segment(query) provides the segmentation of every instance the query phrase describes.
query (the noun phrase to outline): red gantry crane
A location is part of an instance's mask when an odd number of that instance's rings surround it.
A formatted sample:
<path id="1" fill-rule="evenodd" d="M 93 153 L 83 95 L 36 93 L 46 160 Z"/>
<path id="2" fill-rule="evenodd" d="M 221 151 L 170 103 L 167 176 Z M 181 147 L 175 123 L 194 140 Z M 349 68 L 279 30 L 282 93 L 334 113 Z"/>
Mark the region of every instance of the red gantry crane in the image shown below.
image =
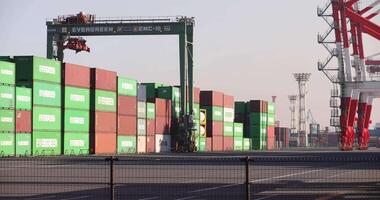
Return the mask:
<path id="1" fill-rule="evenodd" d="M 332 82 L 340 85 L 340 116 L 339 125 L 341 150 L 352 150 L 355 146 L 355 137 L 358 141 L 357 147 L 360 151 L 368 149 L 369 137 L 369 128 L 372 105 L 373 98 L 380 98 L 380 81 L 375 79 L 374 73 L 380 72 L 380 61 L 372 59 L 379 54 L 365 58 L 363 36 L 365 34 L 373 38 L 378 42 L 380 41 L 380 26 L 371 20 L 380 13 L 380 8 L 370 14 L 369 12 L 380 4 L 380 0 L 375 1 L 362 9 L 358 5 L 362 5 L 362 1 L 356 0 L 331 0 L 322 8 L 318 8 L 318 15 L 326 21 L 330 27 L 328 31 L 323 34 L 318 34 L 318 42 L 324 46 L 328 51 L 330 55 L 325 62 L 318 62 L 318 69 L 324 73 Z M 335 69 L 327 66 L 334 56 L 338 59 L 338 65 Z M 354 124 L 357 113 L 357 130 L 354 129 Z M 335 37 L 330 38 L 333 32 Z"/>

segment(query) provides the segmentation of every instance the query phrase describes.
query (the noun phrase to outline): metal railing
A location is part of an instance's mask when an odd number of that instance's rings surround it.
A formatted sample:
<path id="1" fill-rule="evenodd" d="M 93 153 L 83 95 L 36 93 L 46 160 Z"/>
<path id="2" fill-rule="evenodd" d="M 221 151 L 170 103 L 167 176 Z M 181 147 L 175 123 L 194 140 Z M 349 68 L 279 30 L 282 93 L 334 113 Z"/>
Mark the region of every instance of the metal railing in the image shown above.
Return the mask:
<path id="1" fill-rule="evenodd" d="M 36 157 L 4 158 L 0 159 L 0 199 L 287 199 L 307 199 L 328 198 L 332 199 L 349 198 L 363 199 L 380 197 L 380 154 L 352 154 L 336 153 L 326 154 L 310 153 L 306 155 L 289 154 L 289 156 L 283 156 L 273 153 L 267 156 L 263 154 L 259 156 L 248 157 L 236 156 L 214 156 L 202 155 L 198 156 L 194 154 L 182 156 L 169 155 L 165 156 L 160 155 L 156 156 L 80 157 Z"/>

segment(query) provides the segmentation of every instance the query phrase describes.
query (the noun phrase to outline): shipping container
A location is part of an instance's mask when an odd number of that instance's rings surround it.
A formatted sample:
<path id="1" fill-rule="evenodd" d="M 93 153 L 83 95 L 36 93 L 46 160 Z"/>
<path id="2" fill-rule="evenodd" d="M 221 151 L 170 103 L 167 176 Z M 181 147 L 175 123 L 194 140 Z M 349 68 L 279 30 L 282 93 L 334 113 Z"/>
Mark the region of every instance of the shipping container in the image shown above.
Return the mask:
<path id="1" fill-rule="evenodd" d="M 89 121 L 90 113 L 91 112 L 84 110 L 79 110 L 69 109 L 65 109 L 64 114 L 64 131 L 67 132 L 89 132 L 89 127 L 90 119 Z"/>
<path id="2" fill-rule="evenodd" d="M 64 132 L 63 151 L 64 155 L 85 155 L 89 154 L 89 133 L 74 133 Z"/>
<path id="3" fill-rule="evenodd" d="M 234 108 L 234 98 L 233 96 L 224 94 L 223 99 L 223 107 L 226 108 Z"/>
<path id="4" fill-rule="evenodd" d="M 154 102 L 154 100 L 156 97 L 156 89 L 160 88 L 158 87 L 163 87 L 167 86 L 167 85 L 160 83 L 143 83 L 141 84 L 146 86 L 146 97 L 147 101 L 152 102 Z"/>
<path id="5" fill-rule="evenodd" d="M 137 136 L 137 153 L 146 153 L 147 151 L 147 136 Z"/>
<path id="6" fill-rule="evenodd" d="M 206 137 L 206 150 L 207 152 L 211 152 L 212 150 L 212 137 Z"/>
<path id="7" fill-rule="evenodd" d="M 147 103 L 145 102 L 137 102 L 137 116 L 138 118 L 145 119 L 147 116 Z"/>
<path id="8" fill-rule="evenodd" d="M 245 114 L 246 112 L 246 102 L 240 101 L 236 101 L 234 104 L 235 114 L 237 113 L 241 114 Z"/>
<path id="9" fill-rule="evenodd" d="M 120 154 L 127 154 L 136 153 L 137 149 L 136 142 L 137 139 L 135 134 L 135 136 L 124 136 L 118 135 L 117 138 L 117 153 Z"/>
<path id="10" fill-rule="evenodd" d="M 60 107 L 61 105 L 61 87 L 59 84 L 42 82 L 35 81 L 33 84 L 33 91 L 32 89 L 33 95 L 33 105 L 50 106 L 55 106 Z"/>
<path id="11" fill-rule="evenodd" d="M 33 131 L 32 138 L 32 148 L 33 154 L 34 156 L 49 155 L 60 155 L 61 153 L 61 132 L 53 132 L 37 131 Z"/>
<path id="12" fill-rule="evenodd" d="M 171 127 L 172 121 L 172 119 L 168 117 L 157 117 L 157 115 L 155 120 L 156 122 L 156 134 L 170 134 Z"/>
<path id="13" fill-rule="evenodd" d="M 200 113 L 199 108 L 200 110 L 200 104 L 194 103 L 193 106 L 193 114 L 195 119 L 199 119 L 200 117 Z"/>
<path id="14" fill-rule="evenodd" d="M 55 60 L 32 56 L 15 56 L 14 61 L 16 65 L 16 81 L 25 81 L 29 82 L 36 81 L 45 81 L 57 83 L 61 83 L 61 63 Z"/>
<path id="15" fill-rule="evenodd" d="M 154 119 L 147 119 L 146 122 L 146 133 L 148 136 L 152 136 L 155 135 L 156 131 L 156 123 Z"/>
<path id="16" fill-rule="evenodd" d="M 235 137 L 233 138 L 234 142 L 234 145 L 233 150 L 236 151 L 242 151 L 243 149 L 243 137 Z"/>
<path id="17" fill-rule="evenodd" d="M 90 133 L 90 153 L 95 154 L 115 154 L 116 152 L 116 143 L 117 139 L 116 137 L 116 133 L 112 132 L 107 132 L 99 133 L 101 132 L 97 132 L 93 133 Z"/>
<path id="18" fill-rule="evenodd" d="M 83 88 L 90 88 L 90 68 L 88 67 L 74 64 L 66 63 L 62 63 L 62 84 L 66 86 L 78 87 Z"/>
<path id="19" fill-rule="evenodd" d="M 252 142 L 252 139 L 250 138 L 243 138 L 243 150 L 246 151 L 251 150 L 252 143 L 251 145 Z"/>
<path id="20" fill-rule="evenodd" d="M 0 157 L 7 156 L 14 156 L 15 154 L 15 134 L 13 133 L 0 133 Z"/>
<path id="21" fill-rule="evenodd" d="M 180 89 L 176 87 L 168 86 L 164 87 L 160 87 L 156 89 L 157 98 L 172 100 L 172 102 L 179 102 L 180 100 Z"/>
<path id="22" fill-rule="evenodd" d="M 13 110 L 4 109 L 0 109 L 0 132 L 13 132 L 14 134 L 15 128 L 15 111 Z"/>
<path id="23" fill-rule="evenodd" d="M 31 155 L 32 151 L 31 142 L 32 144 L 31 137 L 31 133 L 18 133 L 14 136 L 16 136 L 16 143 L 15 141 L 16 147 L 16 155 L 19 156 L 27 156 Z"/>
<path id="24" fill-rule="evenodd" d="M 274 126 L 275 124 L 275 115 L 273 114 L 269 114 L 268 112 L 267 117 L 267 122 L 268 126 Z"/>
<path id="25" fill-rule="evenodd" d="M 15 88 L 14 86 L 4 85 L 0 85 L 0 108 L 15 108 Z"/>
<path id="26" fill-rule="evenodd" d="M 127 116 L 119 115 L 118 118 L 118 129 L 117 131 L 118 135 L 132 135 L 136 136 L 137 132 L 137 120 L 136 116 Z"/>
<path id="27" fill-rule="evenodd" d="M 155 147 L 156 143 L 155 145 L 155 135 L 153 136 L 146 136 L 146 152 L 149 153 L 154 153 L 156 148 Z"/>
<path id="28" fill-rule="evenodd" d="M 137 119 L 137 134 L 140 135 L 146 135 L 146 119 Z"/>
<path id="29" fill-rule="evenodd" d="M 250 113 L 254 112 L 259 113 L 259 112 L 262 113 L 267 113 L 268 109 L 268 102 L 260 100 L 252 100 L 248 102 L 247 101 L 246 108 L 247 112 Z"/>
<path id="30" fill-rule="evenodd" d="M 223 93 L 215 91 L 201 91 L 200 94 L 200 102 L 201 106 L 216 106 L 223 107 Z"/>
<path id="31" fill-rule="evenodd" d="M 119 95 L 118 98 L 118 108 L 117 110 L 118 114 L 123 115 L 136 116 L 137 114 L 137 98 L 134 96 L 123 96 Z"/>
<path id="32" fill-rule="evenodd" d="M 90 123 L 90 128 L 91 132 L 105 132 L 116 133 L 117 119 L 116 120 L 117 116 L 116 113 L 112 112 L 91 112 Z"/>
<path id="33" fill-rule="evenodd" d="M 233 123 L 234 129 L 234 137 L 243 137 L 244 129 L 244 124 L 242 123 Z"/>
<path id="34" fill-rule="evenodd" d="M 218 135 L 218 136 L 213 135 L 212 138 L 212 151 L 223 151 L 223 147 L 224 145 L 223 140 L 224 140 L 223 138 L 225 137 L 221 136 Z"/>
<path id="35" fill-rule="evenodd" d="M 91 109 L 94 111 L 101 111 L 116 112 L 117 108 L 116 103 L 116 93 L 111 91 L 99 90 L 95 90 L 95 91 L 91 93 L 91 101 L 90 99 Z"/>
<path id="36" fill-rule="evenodd" d="M 267 125 L 267 113 L 251 113 L 247 116 L 248 118 L 248 124 L 253 125 Z"/>
<path id="37" fill-rule="evenodd" d="M 117 73 L 115 72 L 97 68 L 91 68 L 91 79 L 90 77 L 91 85 L 91 89 L 102 90 L 111 91 L 116 92 L 117 90 Z"/>
<path id="38" fill-rule="evenodd" d="M 19 110 L 31 110 L 32 108 L 32 102 L 31 100 L 32 92 L 31 88 L 21 87 L 16 87 L 16 109 Z"/>
<path id="39" fill-rule="evenodd" d="M 272 102 L 268 102 L 267 106 L 268 104 L 268 111 L 267 109 L 268 113 L 269 114 L 275 114 L 275 104 Z"/>
<path id="40" fill-rule="evenodd" d="M 16 110 L 16 125 L 15 129 L 16 133 L 31 133 L 32 131 L 32 115 L 31 111 L 23 110 Z"/>
<path id="41" fill-rule="evenodd" d="M 199 144 L 198 151 L 202 152 L 206 151 L 206 138 L 204 137 L 199 137 Z"/>
<path id="42" fill-rule="evenodd" d="M 60 131 L 61 129 L 61 109 L 59 108 L 51 107 L 33 106 L 32 119 L 32 127 L 33 131 L 37 130 L 50 131 Z"/>
<path id="43" fill-rule="evenodd" d="M 0 56 L 0 60 L 2 61 L 9 62 L 13 62 L 13 59 L 9 56 Z"/>
<path id="44" fill-rule="evenodd" d="M 207 137 L 216 136 L 223 136 L 223 129 L 224 123 L 221 121 L 207 121 L 206 130 Z"/>
<path id="45" fill-rule="evenodd" d="M 250 138 L 252 139 L 252 149 L 255 150 L 265 150 L 266 148 L 266 141 L 262 140 L 264 139 L 260 137 L 254 137 Z"/>
<path id="46" fill-rule="evenodd" d="M 224 122 L 234 122 L 234 116 L 235 118 L 234 109 L 232 108 L 228 108 L 224 107 L 223 110 L 224 111 L 223 116 Z"/>
<path id="47" fill-rule="evenodd" d="M 2 61 L 0 61 L 0 84 L 13 85 L 15 85 L 15 64 L 10 62 Z"/>
<path id="48" fill-rule="evenodd" d="M 135 98 L 137 95 L 137 81 L 135 80 L 123 77 L 118 77 L 118 95 L 134 96 Z"/>
<path id="49" fill-rule="evenodd" d="M 139 84 L 137 86 L 137 100 L 142 102 L 146 102 L 147 98 L 147 87 L 145 85 Z"/>
<path id="50" fill-rule="evenodd" d="M 224 114 L 223 107 L 215 106 L 202 106 L 201 104 L 201 108 L 204 109 L 206 109 L 206 116 L 208 121 L 223 121 L 224 119 L 223 112 Z"/>
<path id="51" fill-rule="evenodd" d="M 171 137 L 170 135 L 166 135 L 156 134 L 155 137 L 155 151 L 156 153 L 165 152 L 171 152 Z"/>
<path id="52" fill-rule="evenodd" d="M 64 88 L 64 108 L 67 109 L 76 109 L 89 110 L 90 108 L 90 90 L 85 88 L 82 88 L 67 86 L 65 87 Z"/>
<path id="53" fill-rule="evenodd" d="M 224 122 L 223 134 L 224 132 L 223 136 L 232 137 L 234 136 L 234 123 L 232 122 Z"/>
<path id="54" fill-rule="evenodd" d="M 246 117 L 247 119 L 246 114 L 236 113 L 235 113 L 234 122 L 245 123 L 246 123 Z"/>
<path id="55" fill-rule="evenodd" d="M 171 117 L 171 100 L 161 99 L 157 98 L 155 99 L 156 113 L 156 117 Z"/>
<path id="56" fill-rule="evenodd" d="M 149 119 L 155 119 L 156 112 L 155 111 L 155 104 L 153 103 L 147 103 L 146 106 L 146 118 Z"/>
<path id="57" fill-rule="evenodd" d="M 233 151 L 234 147 L 234 138 L 231 136 L 224 136 L 223 139 L 223 150 L 226 151 Z"/>
<path id="58" fill-rule="evenodd" d="M 200 88 L 196 87 L 193 88 L 193 94 L 194 92 L 193 97 L 193 99 L 195 104 L 199 104 L 200 102 Z"/>

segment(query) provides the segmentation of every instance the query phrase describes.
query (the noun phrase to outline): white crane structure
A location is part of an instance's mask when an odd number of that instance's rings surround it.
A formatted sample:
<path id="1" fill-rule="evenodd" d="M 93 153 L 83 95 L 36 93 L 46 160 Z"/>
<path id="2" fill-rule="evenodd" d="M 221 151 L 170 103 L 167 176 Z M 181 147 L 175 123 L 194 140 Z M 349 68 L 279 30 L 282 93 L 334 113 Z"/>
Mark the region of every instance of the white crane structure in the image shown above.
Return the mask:
<path id="1" fill-rule="evenodd" d="M 309 81 L 311 73 L 294 73 L 294 76 L 298 84 L 299 93 L 298 96 L 298 135 L 300 143 L 297 144 L 300 146 L 308 146 L 308 139 L 309 133 L 307 132 L 306 113 L 306 92 L 307 94 L 306 87 L 306 83 Z"/>

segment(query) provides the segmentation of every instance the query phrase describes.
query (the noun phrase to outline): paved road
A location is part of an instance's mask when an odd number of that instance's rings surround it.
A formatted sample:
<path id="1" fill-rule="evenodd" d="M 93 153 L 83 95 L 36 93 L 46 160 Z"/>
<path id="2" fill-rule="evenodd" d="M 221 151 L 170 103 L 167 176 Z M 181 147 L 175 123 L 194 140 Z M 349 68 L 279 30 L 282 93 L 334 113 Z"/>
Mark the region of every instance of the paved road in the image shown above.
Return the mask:
<path id="1" fill-rule="evenodd" d="M 253 159 L 250 163 L 250 178 L 252 199 L 380 199 L 380 151 L 376 150 L 361 152 L 343 152 L 322 150 L 313 152 L 307 151 L 228 153 L 212 153 L 177 155 L 172 154 L 148 156 L 134 156 L 122 157 L 115 162 L 114 169 L 115 195 L 116 199 L 179 199 L 244 199 L 245 191 L 245 163 L 239 158 L 250 155 Z M 32 200 L 45 199 L 60 199 L 64 200 L 79 199 L 110 199 L 110 161 L 105 161 L 104 157 L 94 157 L 70 158 L 65 157 L 55 158 L 0 159 L 0 199 L 28 199 Z"/>

